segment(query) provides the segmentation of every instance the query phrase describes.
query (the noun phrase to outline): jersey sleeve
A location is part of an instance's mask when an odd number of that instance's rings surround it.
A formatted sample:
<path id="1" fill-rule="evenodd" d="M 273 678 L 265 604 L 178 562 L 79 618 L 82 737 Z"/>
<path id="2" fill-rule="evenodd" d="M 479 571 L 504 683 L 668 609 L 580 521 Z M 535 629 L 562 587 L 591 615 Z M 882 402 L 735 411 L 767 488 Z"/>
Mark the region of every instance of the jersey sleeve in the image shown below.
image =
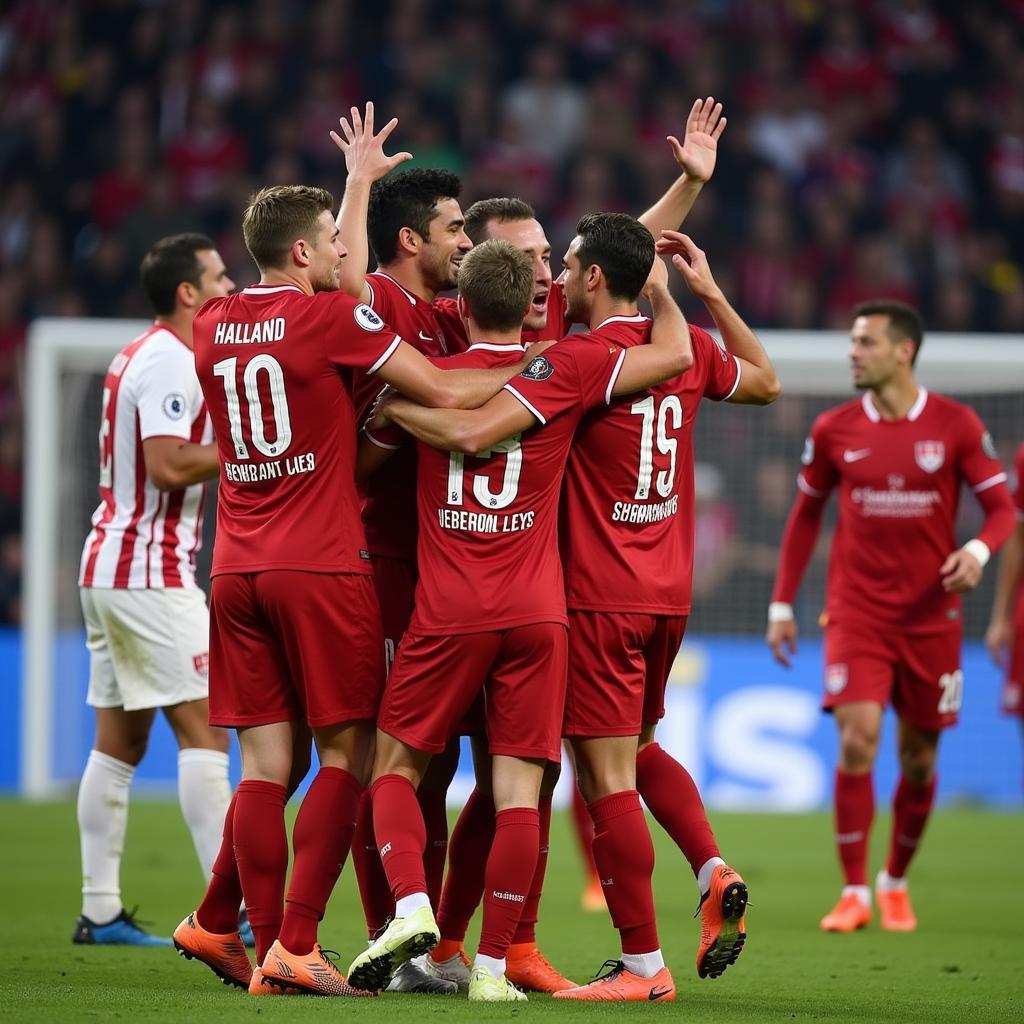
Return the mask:
<path id="1" fill-rule="evenodd" d="M 960 432 L 958 459 L 958 465 L 961 475 L 975 493 L 980 493 L 1007 480 L 1007 475 L 999 459 L 992 439 L 981 420 L 973 410 L 963 407 L 963 425 Z"/>
<path id="2" fill-rule="evenodd" d="M 798 488 L 809 497 L 822 498 L 827 496 L 838 482 L 838 472 L 829 454 L 827 440 L 827 422 L 823 417 L 819 417 L 812 426 L 811 431 L 805 441 L 801 459 L 802 467 L 797 479 Z"/>
<path id="3" fill-rule="evenodd" d="M 695 351 L 699 351 L 701 364 L 706 368 L 703 396 L 714 401 L 725 401 L 733 395 L 740 383 L 741 369 L 738 359 L 718 344 L 708 332 L 696 325 L 689 325 L 692 345 Z"/>
<path id="4" fill-rule="evenodd" d="M 570 409 L 582 407 L 583 411 L 611 401 L 612 391 L 625 356 L 625 351 L 595 340 L 574 340 L 553 346 L 532 360 L 528 367 L 505 385 L 505 389 L 515 396 L 542 425 Z"/>
<path id="5" fill-rule="evenodd" d="M 402 340 L 388 327 L 383 318 L 368 305 L 358 302 L 341 292 L 325 293 L 324 314 L 321 320 L 321 330 L 328 361 L 335 367 L 352 367 L 371 375 L 377 372 L 395 352 Z"/>
<path id="6" fill-rule="evenodd" d="M 190 440 L 193 424 L 203 408 L 203 396 L 196 373 L 192 354 L 182 345 L 176 343 L 174 347 L 157 351 L 141 365 L 136 387 L 136 402 L 139 418 L 140 436 L 142 440 L 155 437 L 171 437 Z"/>

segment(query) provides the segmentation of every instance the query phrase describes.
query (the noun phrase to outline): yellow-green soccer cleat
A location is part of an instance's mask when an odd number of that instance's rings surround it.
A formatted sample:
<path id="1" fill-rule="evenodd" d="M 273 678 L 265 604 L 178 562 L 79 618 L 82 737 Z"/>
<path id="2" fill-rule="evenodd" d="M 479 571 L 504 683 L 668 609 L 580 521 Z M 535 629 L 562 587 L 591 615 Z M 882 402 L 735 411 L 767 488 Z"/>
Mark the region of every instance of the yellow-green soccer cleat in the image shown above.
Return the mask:
<path id="1" fill-rule="evenodd" d="M 374 991 L 380 991 L 388 985 L 396 968 L 408 960 L 433 948 L 441 937 L 430 906 L 423 906 L 408 916 L 392 920 L 382 934 L 365 950 L 354 958 L 348 972 L 348 983 L 356 988 Z"/>
<path id="2" fill-rule="evenodd" d="M 504 1002 L 515 1001 L 527 1001 L 527 996 L 508 981 L 505 977 L 494 978 L 486 968 L 479 967 L 472 970 L 468 996 L 470 1001 Z"/>

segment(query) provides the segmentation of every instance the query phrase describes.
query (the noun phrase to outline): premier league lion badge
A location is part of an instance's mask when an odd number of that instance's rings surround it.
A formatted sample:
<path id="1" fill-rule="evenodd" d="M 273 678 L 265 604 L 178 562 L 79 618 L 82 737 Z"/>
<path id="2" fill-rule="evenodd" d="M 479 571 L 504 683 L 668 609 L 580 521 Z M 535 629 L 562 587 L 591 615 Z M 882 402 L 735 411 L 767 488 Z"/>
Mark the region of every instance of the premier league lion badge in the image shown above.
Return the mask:
<path id="1" fill-rule="evenodd" d="M 930 474 L 935 472 L 944 465 L 945 455 L 944 443 L 940 441 L 929 440 L 916 442 L 914 451 L 916 464 L 924 471 Z"/>

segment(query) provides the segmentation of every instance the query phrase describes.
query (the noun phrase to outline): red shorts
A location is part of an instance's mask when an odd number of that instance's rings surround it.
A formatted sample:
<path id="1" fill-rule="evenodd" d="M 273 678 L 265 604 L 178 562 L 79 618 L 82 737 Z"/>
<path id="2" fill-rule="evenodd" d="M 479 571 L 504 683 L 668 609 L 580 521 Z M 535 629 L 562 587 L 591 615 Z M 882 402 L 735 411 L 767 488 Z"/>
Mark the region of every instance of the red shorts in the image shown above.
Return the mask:
<path id="1" fill-rule="evenodd" d="M 398 646 L 409 624 L 413 610 L 418 576 L 416 563 L 405 559 L 372 554 L 373 580 L 380 608 L 386 664 L 386 669 L 390 671 Z"/>
<path id="2" fill-rule="evenodd" d="M 1012 647 L 1010 662 L 1007 675 L 1004 681 L 1001 696 L 1001 708 L 1004 713 L 1024 717 L 1024 632 L 1017 630 Z"/>
<path id="3" fill-rule="evenodd" d="M 250 574 L 224 574 L 213 578 L 210 605 L 210 723 L 216 726 L 241 727 L 298 720 L 317 727 L 376 717 L 383 685 L 384 663 L 378 607 L 371 576 L 354 574 L 321 574 L 299 571 L 277 570 Z"/>
<path id="4" fill-rule="evenodd" d="M 450 636 L 429 636 L 408 632 L 387 681 L 378 726 L 412 748 L 431 753 L 441 753 L 482 690 L 484 695 L 484 724 L 491 754 L 558 760 L 560 755 L 560 729 L 564 705 L 567 649 L 567 627 L 554 623 L 537 623 L 496 631 Z"/>
<path id="5" fill-rule="evenodd" d="M 667 680 L 685 633 L 688 616 L 668 616 L 643 613 L 618 613 L 570 610 L 568 683 L 563 731 L 564 736 L 603 737 L 640 735 L 643 723 L 655 723 L 665 715 L 664 699 Z"/>
<path id="6" fill-rule="evenodd" d="M 960 622 L 939 632 L 923 634 L 905 633 L 883 627 L 857 623 L 831 624 L 825 629 L 825 695 L 822 707 L 827 710 L 857 701 L 873 701 L 885 706 L 891 703 L 900 718 L 923 730 L 937 731 L 956 724 L 963 694 L 963 675 L 960 667 L 962 628 Z"/>

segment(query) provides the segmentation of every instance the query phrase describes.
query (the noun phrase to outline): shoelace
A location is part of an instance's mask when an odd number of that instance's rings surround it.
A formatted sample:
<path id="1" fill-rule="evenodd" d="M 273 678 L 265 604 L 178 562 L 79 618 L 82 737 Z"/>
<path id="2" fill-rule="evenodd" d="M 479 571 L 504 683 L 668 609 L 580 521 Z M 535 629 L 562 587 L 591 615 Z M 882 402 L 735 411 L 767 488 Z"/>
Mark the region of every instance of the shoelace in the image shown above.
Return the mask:
<path id="1" fill-rule="evenodd" d="M 320 955 L 322 960 L 337 973 L 341 973 L 337 965 L 340 958 L 340 952 L 320 947 Z"/>
<path id="2" fill-rule="evenodd" d="M 154 922 L 137 920 L 135 916 L 139 909 L 139 905 L 135 905 L 131 911 L 123 910 L 123 920 L 132 927 L 140 931 L 144 931 L 143 925 L 148 926 L 152 926 Z"/>
<path id="3" fill-rule="evenodd" d="M 611 981 L 618 977 L 625 969 L 624 963 L 620 960 L 614 960 L 608 959 L 604 963 L 595 974 L 592 981 Z M 602 974 L 605 969 L 608 969 L 608 973 Z"/>

